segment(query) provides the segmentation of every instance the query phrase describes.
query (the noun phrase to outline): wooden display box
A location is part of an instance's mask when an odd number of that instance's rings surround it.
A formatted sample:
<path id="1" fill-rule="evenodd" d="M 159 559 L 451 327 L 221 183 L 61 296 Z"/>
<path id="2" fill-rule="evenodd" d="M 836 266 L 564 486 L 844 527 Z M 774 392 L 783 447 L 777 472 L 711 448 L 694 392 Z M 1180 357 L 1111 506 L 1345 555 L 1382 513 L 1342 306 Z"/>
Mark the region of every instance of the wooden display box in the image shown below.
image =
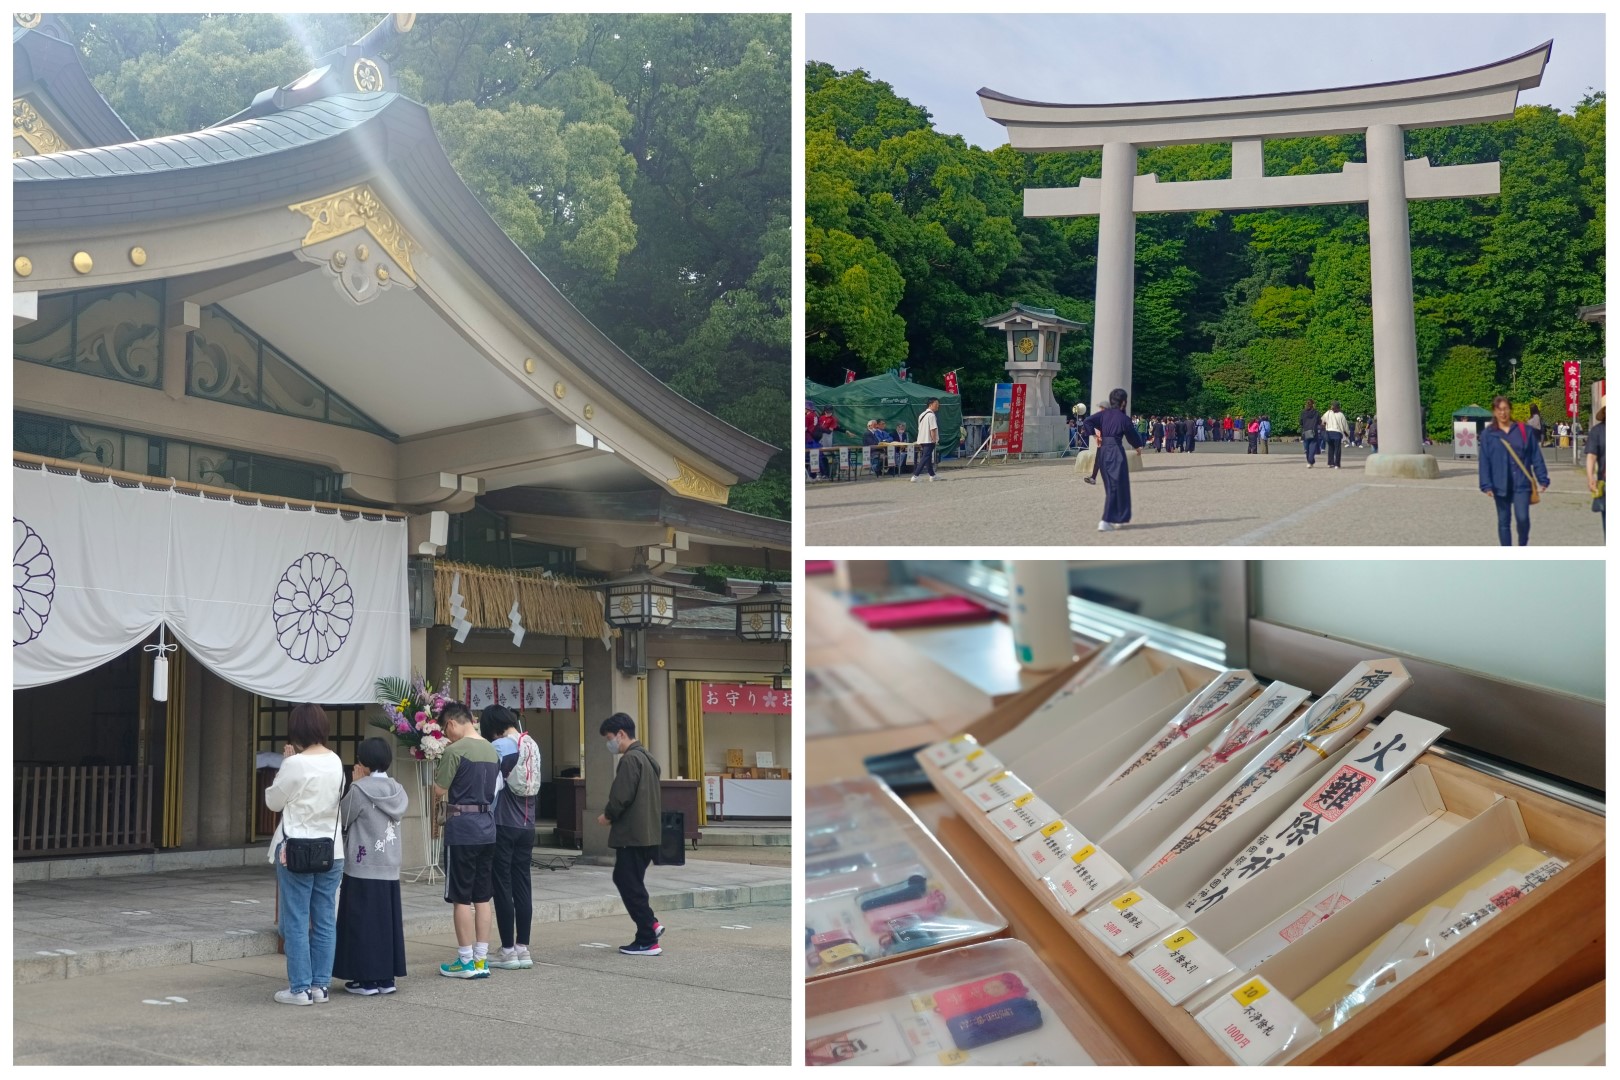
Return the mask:
<path id="1" fill-rule="evenodd" d="M 1602 818 L 1430 753 L 1422 756 L 1446 809 L 1465 818 L 1476 818 L 1500 796 L 1515 801 L 1531 846 L 1553 853 L 1570 863 L 1563 871 L 1288 1063 L 1345 1065 L 1424 1064 L 1514 1024 L 1603 977 L 1605 832 Z M 1044 883 L 1033 877 L 1009 842 L 941 769 L 919 758 L 939 793 L 1098 966 L 1132 1005 L 1190 1064 L 1233 1064 L 1183 1007 L 1170 1005 L 1130 967 L 1130 957 L 1117 956 L 1063 907 Z M 1423 900 L 1397 911 L 1374 890 L 1303 941 L 1316 949 L 1338 936 L 1337 950 L 1351 955 L 1405 917 Z M 1077 664 L 967 726 L 982 745 L 1012 733 L 1081 665 Z M 1201 670 L 1150 652 L 1148 660 L 1159 671 L 1186 665 L 1191 679 Z M 1363 928 L 1349 926 L 1358 911 Z M 1445 881 L 1433 890 L 1436 895 L 1453 883 Z M 1320 971 L 1327 975 L 1343 958 Z M 1276 957 L 1259 971 L 1279 965 Z"/>
<path id="2" fill-rule="evenodd" d="M 725 765 L 729 768 L 742 768 L 746 765 L 745 751 L 740 748 L 730 748 L 725 751 Z"/>

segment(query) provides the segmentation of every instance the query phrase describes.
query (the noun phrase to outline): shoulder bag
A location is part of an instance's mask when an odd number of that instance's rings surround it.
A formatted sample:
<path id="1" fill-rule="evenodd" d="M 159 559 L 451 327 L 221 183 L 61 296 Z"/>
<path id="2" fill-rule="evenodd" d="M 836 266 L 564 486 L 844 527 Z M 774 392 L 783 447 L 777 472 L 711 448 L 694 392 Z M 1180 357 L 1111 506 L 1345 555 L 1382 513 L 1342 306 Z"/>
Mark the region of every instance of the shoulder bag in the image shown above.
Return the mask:
<path id="1" fill-rule="evenodd" d="M 1502 438 L 1503 446 L 1530 482 L 1530 490 L 1529 503 L 1533 505 L 1540 502 L 1540 491 L 1535 479 L 1528 468 L 1513 449 L 1505 434 Z M 1521 432 L 1524 427 L 1521 423 Z"/>
<path id="2" fill-rule="evenodd" d="M 340 804 L 337 815 L 338 820 L 332 837 L 306 838 L 285 837 L 283 849 L 286 867 L 291 873 L 308 874 L 324 873 L 331 870 L 334 864 L 335 844 L 342 817 Z"/>

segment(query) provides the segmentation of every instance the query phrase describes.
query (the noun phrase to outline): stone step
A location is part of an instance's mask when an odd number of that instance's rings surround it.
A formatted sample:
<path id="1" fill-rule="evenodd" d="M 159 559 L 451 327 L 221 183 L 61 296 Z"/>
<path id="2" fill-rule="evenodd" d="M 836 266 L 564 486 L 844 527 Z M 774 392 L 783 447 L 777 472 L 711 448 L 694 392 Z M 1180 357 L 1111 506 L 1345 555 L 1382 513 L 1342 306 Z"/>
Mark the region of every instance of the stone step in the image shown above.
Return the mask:
<path id="1" fill-rule="evenodd" d="M 703 828 L 703 837 L 698 847 L 745 846 L 790 846 L 792 842 L 792 830 L 788 828 L 762 827 L 732 827 L 712 822 Z"/>

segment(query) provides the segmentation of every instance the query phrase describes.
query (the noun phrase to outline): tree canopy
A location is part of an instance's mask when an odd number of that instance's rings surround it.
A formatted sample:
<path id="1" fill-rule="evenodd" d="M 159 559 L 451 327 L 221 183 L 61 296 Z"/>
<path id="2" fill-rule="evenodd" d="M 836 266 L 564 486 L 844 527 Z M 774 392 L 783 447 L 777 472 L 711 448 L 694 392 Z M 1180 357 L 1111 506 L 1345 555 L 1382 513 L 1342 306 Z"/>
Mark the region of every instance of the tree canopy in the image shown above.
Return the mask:
<path id="1" fill-rule="evenodd" d="M 779 447 L 788 446 L 791 301 L 791 27 L 788 15 L 548 15 L 428 13 L 384 52 L 405 93 L 429 106 L 436 131 L 461 176 L 526 255 L 621 348 L 683 395 L 736 426 Z M 360 37 L 381 15 L 65 15 L 95 85 L 141 139 L 194 130 L 239 112 L 261 91 L 296 79 L 323 53 Z M 733 488 L 732 507 L 786 518 L 789 504 L 785 453 L 759 481 Z"/>
<path id="2" fill-rule="evenodd" d="M 837 383 L 847 367 L 864 376 L 905 365 L 925 383 L 959 367 L 965 411 L 988 411 L 992 384 L 1005 380 L 1005 341 L 976 324 L 1019 301 L 1055 309 L 1063 317 L 1090 323 L 1095 289 L 1097 218 L 1035 219 L 1022 216 L 1023 188 L 1069 186 L 1100 174 L 1101 153 L 1028 154 L 1003 146 L 989 152 L 934 130 L 929 113 L 868 73 L 811 62 L 806 72 L 806 376 Z M 1452 410 L 1517 385 L 1516 400 L 1562 416 L 1561 367 L 1566 358 L 1583 361 L 1583 382 L 1603 377 L 1602 330 L 1578 320 L 1577 308 L 1604 301 L 1604 96 L 1596 92 L 1566 111 L 1527 105 L 1501 123 L 1408 131 L 1407 154 L 1444 165 L 1500 160 L 1502 183 L 1499 197 L 1409 202 L 1421 389 L 1429 433 L 1449 439 Z M 1270 414 L 1280 431 L 1292 430 L 1306 398 L 1340 400 L 1346 413 L 1375 413 L 1366 206 L 1343 205 L 1243 213 L 1218 211 L 1137 215 L 1132 408 L 1143 413 Z M 1267 141 L 1264 166 L 1268 176 L 1326 172 L 1366 158 L 1362 137 L 1350 135 Z M 1138 171 L 1166 182 L 1230 177 L 1230 147 L 1202 144 L 1140 148 Z M 1065 406 L 1089 394 L 1090 333 L 1066 336 L 1055 390 Z"/>

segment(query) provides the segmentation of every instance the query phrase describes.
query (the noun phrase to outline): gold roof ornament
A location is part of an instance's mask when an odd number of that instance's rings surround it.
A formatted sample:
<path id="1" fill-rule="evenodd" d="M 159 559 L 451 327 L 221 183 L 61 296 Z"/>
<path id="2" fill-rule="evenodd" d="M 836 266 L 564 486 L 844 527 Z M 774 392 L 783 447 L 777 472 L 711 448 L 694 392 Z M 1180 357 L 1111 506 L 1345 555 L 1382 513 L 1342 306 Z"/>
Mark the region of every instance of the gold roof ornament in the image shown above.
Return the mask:
<path id="1" fill-rule="evenodd" d="M 376 194 L 368 182 L 316 199 L 288 206 L 290 210 L 308 217 L 311 225 L 301 245 L 306 248 L 337 236 L 363 229 L 386 251 L 414 283 L 417 279 L 411 256 L 423 249 Z"/>
<path id="2" fill-rule="evenodd" d="M 677 459 L 678 475 L 668 481 L 670 487 L 680 494 L 695 499 L 724 506 L 729 500 L 729 488 L 695 469 L 685 462 Z"/>

